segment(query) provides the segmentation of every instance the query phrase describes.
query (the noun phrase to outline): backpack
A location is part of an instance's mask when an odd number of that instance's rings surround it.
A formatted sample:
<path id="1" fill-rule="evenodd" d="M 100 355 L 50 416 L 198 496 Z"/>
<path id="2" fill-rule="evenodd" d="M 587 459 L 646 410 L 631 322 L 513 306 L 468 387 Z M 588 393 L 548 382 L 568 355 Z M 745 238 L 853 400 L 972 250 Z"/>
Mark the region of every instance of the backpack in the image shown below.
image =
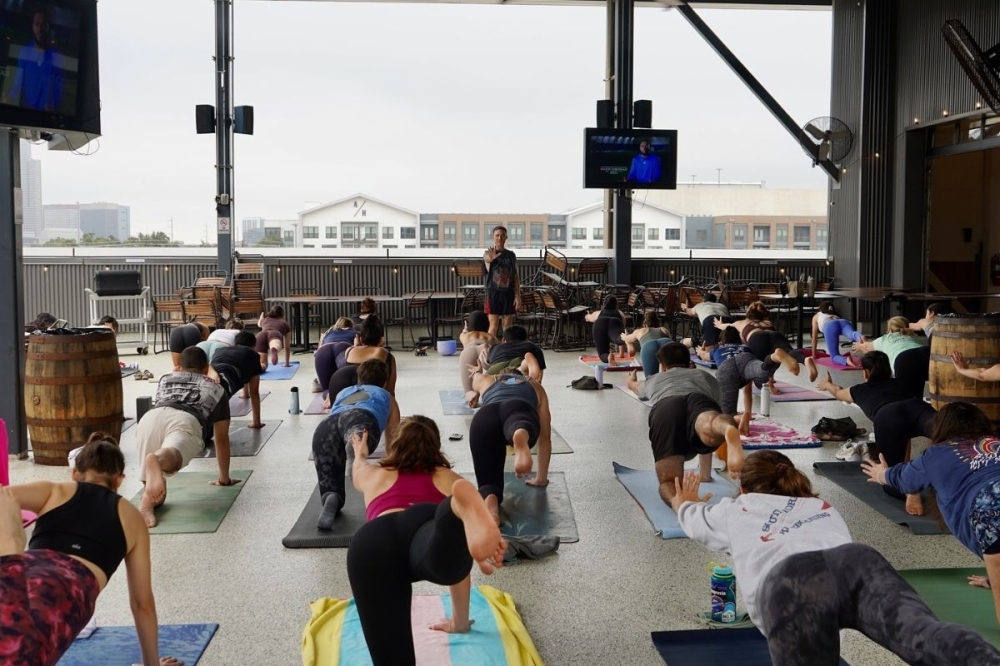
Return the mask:
<path id="1" fill-rule="evenodd" d="M 865 435 L 868 431 L 863 428 L 858 428 L 854 420 L 850 417 L 839 418 L 835 419 L 826 417 L 822 417 L 817 424 L 810 430 L 814 435 L 821 440 L 830 441 L 844 441 Z"/>
<path id="2" fill-rule="evenodd" d="M 605 388 L 612 388 L 611 384 L 606 384 L 602 385 L 598 383 L 595 377 L 591 375 L 586 375 L 574 380 L 573 380 L 569 386 L 574 389 L 583 390 L 599 390 Z"/>

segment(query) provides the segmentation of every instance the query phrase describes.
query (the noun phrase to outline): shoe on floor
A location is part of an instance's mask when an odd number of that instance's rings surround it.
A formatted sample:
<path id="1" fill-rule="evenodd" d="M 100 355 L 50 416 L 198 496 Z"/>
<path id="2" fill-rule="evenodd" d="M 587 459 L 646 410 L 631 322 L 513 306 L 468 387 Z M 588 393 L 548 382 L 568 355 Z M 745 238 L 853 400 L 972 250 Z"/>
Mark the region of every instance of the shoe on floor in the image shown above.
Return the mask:
<path id="1" fill-rule="evenodd" d="M 853 441 L 849 440 L 842 444 L 842 445 L 835 455 L 836 459 L 850 462 L 859 462 L 861 458 L 856 445 Z"/>
<path id="2" fill-rule="evenodd" d="M 855 451 L 857 452 L 859 461 L 866 460 L 870 458 L 869 445 L 867 441 L 863 441 L 855 443 Z"/>
<path id="3" fill-rule="evenodd" d="M 317 378 L 313 380 L 312 387 L 312 393 L 321 393 L 322 389 L 319 381 L 318 378 Z"/>

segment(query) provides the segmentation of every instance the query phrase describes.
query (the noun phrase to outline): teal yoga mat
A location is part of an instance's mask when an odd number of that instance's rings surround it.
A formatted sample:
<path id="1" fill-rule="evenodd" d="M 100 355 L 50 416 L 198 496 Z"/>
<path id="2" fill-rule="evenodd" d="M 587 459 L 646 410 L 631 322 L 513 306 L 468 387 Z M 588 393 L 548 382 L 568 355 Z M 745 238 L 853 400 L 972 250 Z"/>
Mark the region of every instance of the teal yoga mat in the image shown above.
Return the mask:
<path id="1" fill-rule="evenodd" d="M 261 380 L 289 380 L 293 378 L 300 366 L 300 361 L 292 361 L 289 367 L 284 367 L 283 362 L 278 365 L 269 365 L 266 372 L 261 375 Z"/>
<path id="2" fill-rule="evenodd" d="M 142 661 L 137 635 L 134 626 L 124 627 L 98 627 L 89 638 L 75 640 L 69 649 L 57 663 L 58 666 L 131 666 Z M 160 625 L 158 631 L 159 652 L 161 656 L 172 656 L 184 662 L 185 666 L 196 666 L 218 628 L 219 624 L 184 624 L 180 625 Z"/>
<path id="3" fill-rule="evenodd" d="M 538 488 L 527 485 L 523 479 L 517 479 L 513 472 L 505 472 L 504 484 L 504 499 L 501 506 L 501 531 L 504 535 L 523 536 L 531 536 L 535 535 L 559 537 L 561 543 L 570 543 L 580 541 L 564 472 L 550 472 L 548 487 Z M 472 483 L 476 483 L 474 474 L 464 474 Z"/>
<path id="4" fill-rule="evenodd" d="M 471 415 L 475 413 L 467 404 L 464 397 L 464 391 L 460 389 L 439 390 L 442 407 L 442 413 L 445 415 Z"/>

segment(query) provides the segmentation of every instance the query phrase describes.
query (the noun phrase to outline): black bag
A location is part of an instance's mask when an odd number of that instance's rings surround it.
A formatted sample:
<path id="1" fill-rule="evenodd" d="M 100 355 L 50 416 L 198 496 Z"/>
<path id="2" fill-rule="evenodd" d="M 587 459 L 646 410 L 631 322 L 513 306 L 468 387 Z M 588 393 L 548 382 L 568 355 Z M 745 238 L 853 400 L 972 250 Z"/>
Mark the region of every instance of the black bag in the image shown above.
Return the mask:
<path id="1" fill-rule="evenodd" d="M 141 272 L 133 270 L 111 270 L 94 273 L 94 292 L 99 296 L 130 296 L 142 294 Z"/>
<path id="2" fill-rule="evenodd" d="M 585 375 L 580 378 L 573 380 L 569 386 L 574 389 L 583 390 L 600 390 L 604 388 L 612 388 L 612 385 L 608 384 L 602 385 L 598 383 L 595 377 L 591 375 Z"/>
<path id="3" fill-rule="evenodd" d="M 821 440 L 830 441 L 845 441 L 857 437 L 865 435 L 868 431 L 863 428 L 858 428 L 852 417 L 845 417 L 834 419 L 826 417 L 822 417 L 817 424 L 810 431 Z"/>

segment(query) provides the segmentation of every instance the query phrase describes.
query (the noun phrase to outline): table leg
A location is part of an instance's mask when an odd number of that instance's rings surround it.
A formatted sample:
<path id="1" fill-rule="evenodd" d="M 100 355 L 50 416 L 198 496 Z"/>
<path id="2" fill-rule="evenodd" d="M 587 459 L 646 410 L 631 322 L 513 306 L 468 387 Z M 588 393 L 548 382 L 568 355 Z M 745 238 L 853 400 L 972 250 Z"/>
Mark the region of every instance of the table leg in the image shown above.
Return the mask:
<path id="1" fill-rule="evenodd" d="M 803 337 L 804 339 L 803 324 L 804 320 L 803 313 L 803 299 L 800 294 L 797 298 L 797 317 L 798 339 L 798 349 L 803 349 Z"/>

